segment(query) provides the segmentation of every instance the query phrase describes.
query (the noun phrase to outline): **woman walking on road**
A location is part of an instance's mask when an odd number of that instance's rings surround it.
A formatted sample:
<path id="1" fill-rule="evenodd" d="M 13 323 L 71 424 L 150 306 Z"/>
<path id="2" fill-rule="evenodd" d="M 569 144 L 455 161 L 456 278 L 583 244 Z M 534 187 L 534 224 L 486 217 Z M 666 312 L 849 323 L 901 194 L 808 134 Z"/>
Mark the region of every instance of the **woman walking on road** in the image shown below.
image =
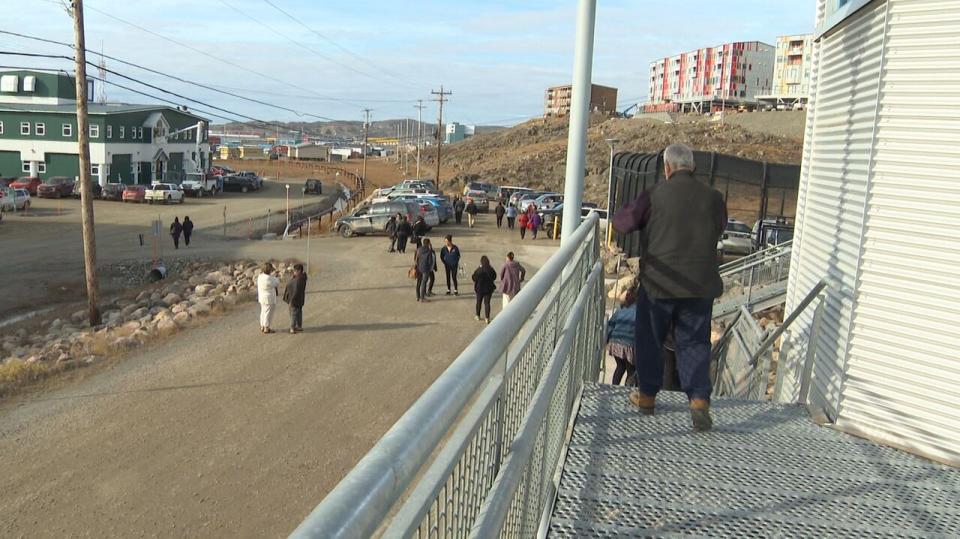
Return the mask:
<path id="1" fill-rule="evenodd" d="M 470 198 L 465 210 L 467 214 L 468 218 L 468 224 L 469 228 L 473 228 L 476 221 L 476 217 L 478 213 L 478 208 L 473 198 Z"/>
<path id="2" fill-rule="evenodd" d="M 508 252 L 507 259 L 500 272 L 500 279 L 501 283 L 500 290 L 502 294 L 502 307 L 506 308 L 508 304 L 519 291 L 525 278 L 526 271 L 524 267 L 514 260 L 515 256 L 513 252 Z"/>
<path id="3" fill-rule="evenodd" d="M 521 240 L 525 239 L 525 235 L 527 228 L 529 216 L 528 211 L 520 214 L 518 222 L 520 233 Z"/>
<path id="4" fill-rule="evenodd" d="M 517 216 L 517 212 L 516 208 L 512 203 L 506 208 L 505 213 L 507 220 L 507 225 L 510 230 L 514 229 L 515 221 Z"/>
<path id="5" fill-rule="evenodd" d="M 399 223 L 397 226 L 397 251 L 400 253 L 405 253 L 406 246 L 409 238 L 413 233 L 412 227 L 406 217 L 401 215 L 399 218 Z"/>
<path id="6" fill-rule="evenodd" d="M 388 250 L 389 254 L 395 252 L 395 248 L 397 240 L 397 217 L 392 215 L 391 216 L 386 225 L 385 229 L 389 237 L 390 241 L 390 245 Z"/>
<path id="7" fill-rule="evenodd" d="M 498 202 L 496 209 L 495 207 L 496 221 L 497 227 L 499 230 L 502 226 L 503 219 L 506 212 L 506 208 L 504 207 L 502 202 Z"/>
<path id="8" fill-rule="evenodd" d="M 614 357 L 616 365 L 612 380 L 612 385 L 619 385 L 625 373 L 626 375 L 625 385 L 631 385 L 630 380 L 633 376 L 635 369 L 634 346 L 635 338 L 637 310 L 635 288 L 626 293 L 623 303 L 612 315 L 607 323 L 606 338 L 608 353 Z"/>
<path id="9" fill-rule="evenodd" d="M 269 261 L 263 265 L 262 271 L 257 278 L 258 301 L 261 307 L 260 322 L 260 329 L 263 334 L 275 333 L 270 327 L 277 298 L 280 281 L 274 274 L 275 268 Z"/>
<path id="10" fill-rule="evenodd" d="M 189 247 L 194 226 L 193 222 L 190 220 L 189 216 L 185 216 L 182 225 L 182 231 L 186 248 Z"/>
<path id="11" fill-rule="evenodd" d="M 472 276 L 476 297 L 475 320 L 480 321 L 481 305 L 484 307 L 485 321 L 488 325 L 490 322 L 490 303 L 493 292 L 496 290 L 496 282 L 497 274 L 495 269 L 491 265 L 487 256 L 481 256 L 480 265 L 475 271 Z"/>
<path id="12" fill-rule="evenodd" d="M 436 258 L 429 239 L 424 239 L 421 246 L 415 252 L 414 264 L 416 269 L 416 293 L 418 302 L 427 302 L 428 291 L 429 282 L 436 268 Z"/>
<path id="13" fill-rule="evenodd" d="M 533 208 L 529 212 L 528 223 L 527 223 L 532 235 L 532 239 L 536 240 L 538 231 L 542 223 L 542 219 L 538 212 L 536 211 L 536 207 L 531 204 L 530 208 Z"/>
<path id="14" fill-rule="evenodd" d="M 179 249 L 179 243 L 181 234 L 183 230 L 182 224 L 180 222 L 178 217 L 175 217 L 173 222 L 170 226 L 169 232 L 172 237 L 175 249 Z"/>

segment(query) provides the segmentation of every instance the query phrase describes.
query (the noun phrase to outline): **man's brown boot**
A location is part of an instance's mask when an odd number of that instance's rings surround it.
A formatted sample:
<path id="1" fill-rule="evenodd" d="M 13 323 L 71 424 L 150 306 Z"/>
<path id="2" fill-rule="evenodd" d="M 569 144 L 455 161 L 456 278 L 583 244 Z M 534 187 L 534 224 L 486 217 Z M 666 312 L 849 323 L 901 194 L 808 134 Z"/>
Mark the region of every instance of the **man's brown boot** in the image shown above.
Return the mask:
<path id="1" fill-rule="evenodd" d="M 653 415 L 655 410 L 655 396 L 649 396 L 635 389 L 629 394 L 629 401 L 634 405 L 638 407 L 643 415 Z"/>
<path id="2" fill-rule="evenodd" d="M 694 430 L 701 432 L 708 431 L 712 428 L 713 421 L 709 412 L 710 404 L 708 400 L 704 399 L 691 399 L 689 404 L 693 426 Z"/>

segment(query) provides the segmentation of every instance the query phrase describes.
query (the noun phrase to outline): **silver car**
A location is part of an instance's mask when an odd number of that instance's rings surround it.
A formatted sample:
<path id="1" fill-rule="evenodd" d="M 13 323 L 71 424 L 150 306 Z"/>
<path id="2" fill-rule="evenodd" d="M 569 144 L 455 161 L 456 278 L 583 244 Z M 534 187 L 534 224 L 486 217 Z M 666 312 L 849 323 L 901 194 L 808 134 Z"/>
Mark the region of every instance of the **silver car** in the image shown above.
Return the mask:
<path id="1" fill-rule="evenodd" d="M 749 255 L 753 250 L 753 242 L 752 231 L 750 227 L 741 221 L 731 218 L 729 218 L 722 236 L 724 254 L 730 254 Z"/>
<path id="2" fill-rule="evenodd" d="M 399 214 L 404 215 L 412 223 L 418 214 L 414 212 L 414 205 L 401 201 L 393 201 L 391 202 L 375 203 L 359 207 L 352 214 L 342 217 L 335 222 L 335 229 L 344 237 L 350 237 L 355 235 L 374 234 L 386 234 L 386 225 L 390 217 Z"/>

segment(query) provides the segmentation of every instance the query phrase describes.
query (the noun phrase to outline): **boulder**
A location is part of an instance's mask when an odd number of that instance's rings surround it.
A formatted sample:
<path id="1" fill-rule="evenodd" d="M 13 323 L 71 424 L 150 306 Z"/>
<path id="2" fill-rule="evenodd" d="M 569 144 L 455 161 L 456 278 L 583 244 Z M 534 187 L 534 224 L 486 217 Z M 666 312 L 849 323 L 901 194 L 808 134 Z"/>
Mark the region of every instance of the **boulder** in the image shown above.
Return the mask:
<path id="1" fill-rule="evenodd" d="M 181 327 L 185 325 L 189 322 L 190 318 L 190 313 L 186 311 L 182 311 L 177 313 L 173 318 L 172 321 Z"/>
<path id="2" fill-rule="evenodd" d="M 156 330 L 159 335 L 166 336 L 176 332 L 178 325 L 173 319 L 168 319 L 166 318 L 159 321 L 156 326 Z"/>
<path id="3" fill-rule="evenodd" d="M 129 317 L 135 319 L 140 319 L 145 317 L 149 315 L 149 310 L 145 307 L 141 307 L 130 314 Z"/>
<path id="4" fill-rule="evenodd" d="M 175 315 L 185 311 L 188 307 L 190 305 L 183 302 L 172 305 L 171 312 Z"/>
<path id="5" fill-rule="evenodd" d="M 211 310 L 210 303 L 201 301 L 196 303 L 189 308 L 187 312 L 191 315 L 195 317 L 199 316 L 203 316 L 209 314 Z"/>
<path id="6" fill-rule="evenodd" d="M 627 291 L 630 289 L 634 282 L 635 278 L 633 275 L 628 275 L 619 279 L 610 289 L 608 293 L 608 298 L 620 302 L 624 300 Z"/>
<path id="7" fill-rule="evenodd" d="M 71 320 L 76 323 L 80 323 L 84 322 L 87 318 L 87 310 L 79 310 L 74 312 L 71 316 Z"/>
<path id="8" fill-rule="evenodd" d="M 127 332 L 131 333 L 141 328 L 142 324 L 137 320 L 127 322 L 121 326 L 121 329 Z"/>
<path id="9" fill-rule="evenodd" d="M 57 318 L 51 322 L 50 327 L 52 329 L 58 330 L 59 329 L 63 326 L 63 323 L 61 319 Z"/>
<path id="10" fill-rule="evenodd" d="M 151 292 L 149 291 L 141 291 L 136 297 L 135 301 L 138 303 L 144 302 L 145 301 L 151 297 Z"/>
<path id="11" fill-rule="evenodd" d="M 181 301 L 181 297 L 175 293 L 171 292 L 162 297 L 162 302 L 169 307 L 175 305 Z"/>
<path id="12" fill-rule="evenodd" d="M 209 295 L 214 288 L 214 286 L 210 284 L 202 284 L 195 287 L 194 291 L 197 296 L 203 297 Z"/>
<path id="13" fill-rule="evenodd" d="M 112 342 L 112 347 L 118 351 L 129 350 L 137 347 L 141 344 L 137 339 L 132 336 L 126 336 L 124 337 L 120 337 L 116 339 Z"/>

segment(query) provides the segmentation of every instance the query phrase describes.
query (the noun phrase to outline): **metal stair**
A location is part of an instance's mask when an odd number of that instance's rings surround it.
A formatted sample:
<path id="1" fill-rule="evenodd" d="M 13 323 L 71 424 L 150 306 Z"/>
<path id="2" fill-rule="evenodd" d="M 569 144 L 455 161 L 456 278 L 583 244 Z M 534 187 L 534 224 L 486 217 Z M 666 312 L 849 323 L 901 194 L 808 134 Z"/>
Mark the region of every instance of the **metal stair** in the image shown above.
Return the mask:
<path id="1" fill-rule="evenodd" d="M 752 314 L 783 303 L 785 299 L 792 252 L 792 240 L 757 252 L 721 266 L 720 271 L 725 293 L 715 301 L 713 311 L 714 320 L 723 320 L 737 315 L 743 307 Z"/>

